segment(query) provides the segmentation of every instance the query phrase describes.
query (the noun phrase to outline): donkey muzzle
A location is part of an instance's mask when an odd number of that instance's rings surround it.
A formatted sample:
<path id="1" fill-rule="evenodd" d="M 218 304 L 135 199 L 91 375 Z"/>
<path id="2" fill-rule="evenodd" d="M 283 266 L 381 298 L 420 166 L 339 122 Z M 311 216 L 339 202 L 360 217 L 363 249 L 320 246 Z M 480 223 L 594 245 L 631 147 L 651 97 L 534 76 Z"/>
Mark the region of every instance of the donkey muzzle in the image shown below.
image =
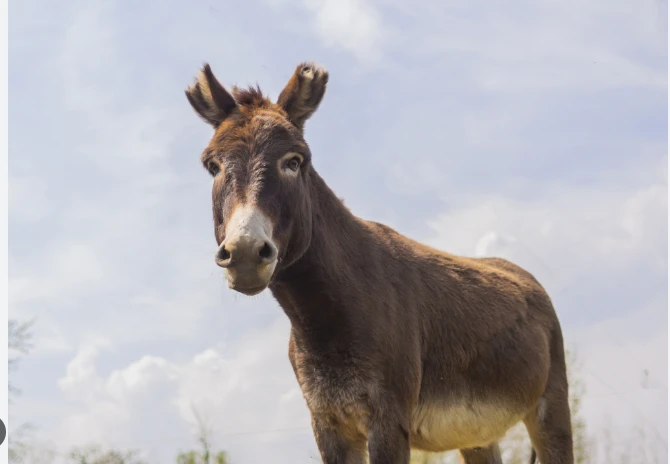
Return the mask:
<path id="1" fill-rule="evenodd" d="M 232 215 L 226 228 L 226 236 L 216 253 L 215 260 L 217 264 L 224 269 L 230 288 L 247 295 L 254 295 L 259 293 L 267 287 L 277 265 L 278 250 L 271 238 L 271 225 L 266 216 L 256 208 L 237 208 Z"/>

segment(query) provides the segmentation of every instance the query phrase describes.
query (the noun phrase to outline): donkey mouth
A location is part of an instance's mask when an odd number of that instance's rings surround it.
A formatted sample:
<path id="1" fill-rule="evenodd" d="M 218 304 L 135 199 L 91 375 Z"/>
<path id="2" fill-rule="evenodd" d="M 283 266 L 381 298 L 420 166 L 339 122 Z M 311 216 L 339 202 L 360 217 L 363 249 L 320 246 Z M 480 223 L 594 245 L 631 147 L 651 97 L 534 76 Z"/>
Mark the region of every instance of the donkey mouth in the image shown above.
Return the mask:
<path id="1" fill-rule="evenodd" d="M 267 288 L 267 284 L 256 286 L 245 287 L 237 285 L 229 281 L 229 288 L 243 294 L 247 296 L 252 296 L 256 295 L 260 293 Z"/>

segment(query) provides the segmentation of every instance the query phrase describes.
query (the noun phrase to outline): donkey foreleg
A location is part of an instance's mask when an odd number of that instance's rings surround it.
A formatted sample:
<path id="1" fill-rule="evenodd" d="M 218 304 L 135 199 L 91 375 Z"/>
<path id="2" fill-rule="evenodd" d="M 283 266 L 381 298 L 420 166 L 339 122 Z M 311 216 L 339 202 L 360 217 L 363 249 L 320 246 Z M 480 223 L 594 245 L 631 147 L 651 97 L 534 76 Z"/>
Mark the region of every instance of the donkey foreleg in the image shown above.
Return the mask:
<path id="1" fill-rule="evenodd" d="M 409 420 L 404 418 L 399 414 L 380 414 L 372 419 L 368 428 L 368 447 L 370 460 L 370 464 L 409 464 L 410 456 Z"/>
<path id="2" fill-rule="evenodd" d="M 312 425 L 316 442 L 324 464 L 366 464 L 366 442 L 364 436 L 353 436 L 341 428 L 329 418 L 319 417 L 313 417 L 312 421 Z"/>

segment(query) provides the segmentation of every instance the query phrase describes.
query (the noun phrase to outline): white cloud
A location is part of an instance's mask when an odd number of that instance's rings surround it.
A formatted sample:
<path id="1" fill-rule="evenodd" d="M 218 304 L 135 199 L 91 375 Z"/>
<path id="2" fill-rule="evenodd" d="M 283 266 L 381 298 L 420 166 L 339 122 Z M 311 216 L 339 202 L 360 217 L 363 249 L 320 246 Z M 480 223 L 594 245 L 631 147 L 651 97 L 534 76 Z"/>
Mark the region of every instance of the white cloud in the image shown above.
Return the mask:
<path id="1" fill-rule="evenodd" d="M 317 31 L 328 46 L 338 45 L 362 59 L 373 59 L 377 57 L 383 36 L 380 18 L 376 10 L 364 0 L 305 0 L 304 3 L 307 8 L 314 12 Z"/>
<path id="2" fill-rule="evenodd" d="M 101 387 L 97 385 L 98 377 L 95 367 L 95 361 L 100 349 L 109 346 L 108 342 L 102 340 L 98 340 L 80 347 L 75 356 L 67 365 L 66 371 L 66 375 L 57 382 L 60 388 L 76 397 L 92 395 Z M 85 386 L 84 389 L 79 387 Z"/>
<path id="3" fill-rule="evenodd" d="M 642 262 L 657 274 L 667 270 L 666 256 L 657 252 L 667 239 L 667 183 L 664 171 L 656 167 L 648 173 L 649 183 L 633 189 L 610 186 L 561 188 L 557 187 L 546 189 L 535 197 L 522 200 L 496 196 L 475 196 L 449 200 L 459 206 L 428 221 L 435 234 L 430 243 L 439 248 L 463 255 L 499 255 L 528 266 L 557 290 L 587 276 L 600 276 L 616 270 L 624 270 L 632 262 Z"/>
<path id="4" fill-rule="evenodd" d="M 375 62 L 381 58 L 385 33 L 379 12 L 368 0 L 268 0 L 269 4 L 276 7 L 281 6 L 299 6 L 310 12 L 314 19 L 311 28 L 322 41 L 326 47 L 340 48 L 350 53 L 363 63 Z"/>
<path id="5" fill-rule="evenodd" d="M 518 241 L 513 237 L 504 237 L 493 231 L 490 231 L 482 236 L 476 244 L 474 251 L 474 256 L 479 257 L 486 257 L 498 253 L 501 249 L 513 246 Z"/>
<path id="6" fill-rule="evenodd" d="M 257 331 L 229 348 L 211 347 L 180 363 L 155 356 L 146 355 L 122 368 L 105 375 L 96 370 L 96 357 L 100 352 L 97 343 L 82 346 L 68 365 L 66 374 L 59 382 L 60 388 L 71 397 L 73 412 L 63 419 L 55 434 L 60 448 L 91 443 L 128 448 L 141 448 L 149 452 L 152 462 L 167 462 L 174 458 L 178 447 L 182 449 L 197 446 L 191 434 L 196 428 L 194 410 L 211 429 L 215 447 L 226 449 L 237 462 L 301 462 L 314 450 L 308 413 L 288 359 L 287 350 L 289 326 L 285 317 L 281 316 L 267 329 Z M 167 448 L 159 443 L 167 436 L 174 437 L 173 446 Z"/>

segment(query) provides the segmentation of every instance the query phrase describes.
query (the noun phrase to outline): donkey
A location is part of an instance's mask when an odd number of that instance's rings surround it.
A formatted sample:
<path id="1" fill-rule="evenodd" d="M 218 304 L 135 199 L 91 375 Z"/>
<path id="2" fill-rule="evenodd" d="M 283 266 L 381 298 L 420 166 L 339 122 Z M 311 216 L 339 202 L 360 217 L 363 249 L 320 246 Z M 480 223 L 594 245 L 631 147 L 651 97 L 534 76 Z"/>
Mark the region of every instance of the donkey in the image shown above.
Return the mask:
<path id="1" fill-rule="evenodd" d="M 287 353 L 311 415 L 313 434 L 325 464 L 362 464 L 368 461 L 372 464 L 409 464 L 411 448 L 435 452 L 458 449 L 465 464 L 502 463 L 498 442 L 510 427 L 523 420 L 532 442 L 533 452 L 543 464 L 573 464 L 573 454 L 567 378 L 561 327 L 548 293 L 529 272 L 503 259 L 460 257 L 423 245 L 380 223 L 363 220 L 352 214 L 316 171 L 304 135 L 305 123 L 322 102 L 329 76 L 326 70 L 312 63 L 300 63 L 274 103 L 257 87 L 224 89 L 206 63 L 185 93 L 194 111 L 216 131 L 200 159 L 213 178 L 212 201 L 216 244 L 215 263 L 222 267 L 230 288 L 245 295 L 255 295 L 268 288 L 292 323 Z"/>

